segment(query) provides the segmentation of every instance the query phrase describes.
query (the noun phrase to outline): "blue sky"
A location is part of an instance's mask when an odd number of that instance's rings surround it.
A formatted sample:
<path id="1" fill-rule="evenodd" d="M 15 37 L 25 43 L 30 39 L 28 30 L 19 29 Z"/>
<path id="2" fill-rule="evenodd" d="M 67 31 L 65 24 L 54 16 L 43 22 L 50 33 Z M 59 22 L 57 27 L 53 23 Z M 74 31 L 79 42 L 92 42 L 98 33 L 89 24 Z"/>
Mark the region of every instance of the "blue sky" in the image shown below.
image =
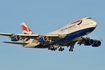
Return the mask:
<path id="1" fill-rule="evenodd" d="M 100 37 L 104 40 L 105 40 L 104 33 L 104 29 L 105 23 L 104 25 L 105 15 L 105 0 L 60 0 L 15 0 L 0 0 L 0 32 L 13 33 L 21 33 L 20 23 L 25 22 L 35 34 L 45 34 L 52 31 L 60 28 L 69 23 L 82 18 L 86 17 L 90 17 L 98 23 L 98 25 L 96 29 L 88 36 L 93 39 L 98 39 L 98 37 Z M 65 46 L 65 50 L 62 52 L 57 51 L 53 52 L 46 49 L 37 49 L 23 48 L 23 47 L 19 45 L 15 45 L 5 44 L 1 42 L 4 41 L 11 41 L 7 38 L 9 37 L 0 36 L 0 70 L 43 70 L 67 70 L 67 69 L 74 70 L 104 70 L 105 68 L 105 48 L 104 41 L 103 41 L 101 46 L 97 48 L 94 48 L 90 46 L 83 46 L 85 45 L 79 46 L 76 44 L 73 52 L 69 52 L 69 48 L 66 48 Z"/>

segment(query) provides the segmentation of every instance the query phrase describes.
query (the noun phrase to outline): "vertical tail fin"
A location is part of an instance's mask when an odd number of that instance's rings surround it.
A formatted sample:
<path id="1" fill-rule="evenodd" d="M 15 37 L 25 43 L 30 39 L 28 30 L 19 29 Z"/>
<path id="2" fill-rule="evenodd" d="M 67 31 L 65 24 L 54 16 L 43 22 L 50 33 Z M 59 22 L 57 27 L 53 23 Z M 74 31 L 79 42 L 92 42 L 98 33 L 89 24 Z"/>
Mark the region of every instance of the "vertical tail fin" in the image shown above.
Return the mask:
<path id="1" fill-rule="evenodd" d="M 19 25 L 21 25 L 22 33 L 24 34 L 33 35 L 33 33 L 25 23 L 24 22 Z M 28 43 L 32 41 L 33 40 L 29 38 L 25 38 L 24 41 L 24 43 Z"/>
<path id="2" fill-rule="evenodd" d="M 25 23 L 24 22 L 19 25 L 21 25 L 22 33 L 25 34 L 33 35 L 33 33 Z"/>

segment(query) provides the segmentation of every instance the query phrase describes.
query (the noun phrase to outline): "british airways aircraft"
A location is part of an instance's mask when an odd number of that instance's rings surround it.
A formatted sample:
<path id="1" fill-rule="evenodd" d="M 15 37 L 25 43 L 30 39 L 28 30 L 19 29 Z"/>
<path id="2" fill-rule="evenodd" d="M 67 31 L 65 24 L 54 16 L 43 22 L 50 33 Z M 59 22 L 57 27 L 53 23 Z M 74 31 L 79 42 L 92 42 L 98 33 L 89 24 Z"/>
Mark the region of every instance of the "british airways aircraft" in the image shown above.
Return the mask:
<path id="1" fill-rule="evenodd" d="M 43 35 L 41 34 L 33 34 L 33 33 L 27 26 L 24 22 L 19 25 L 21 25 L 22 33 L 24 34 L 20 34 L 6 33 L 0 33 L 0 35 L 6 36 L 10 36 L 8 37 L 12 40 L 10 41 L 16 41 L 14 42 L 4 42 L 2 43 L 16 44 L 21 45 L 26 48 L 48 48 L 48 50 L 50 50 L 54 51 L 58 49 L 59 47 L 59 51 L 63 51 L 65 46 L 70 47 L 69 51 L 73 51 L 74 45 L 77 43 L 75 42 L 79 42 L 77 44 L 81 45 L 82 44 L 86 45 L 84 46 L 89 46 L 91 45 L 93 47 L 99 47 L 101 44 L 102 39 L 100 37 L 99 40 L 90 39 L 88 36 L 96 27 L 97 25 L 97 23 L 89 17 L 85 17 L 87 18 L 83 18 L 74 22 L 68 24 L 60 29 L 54 31 Z M 21 40 L 24 42 L 15 42 L 18 41 Z M 87 35 L 87 37 L 86 38 L 82 37 L 84 36 Z"/>

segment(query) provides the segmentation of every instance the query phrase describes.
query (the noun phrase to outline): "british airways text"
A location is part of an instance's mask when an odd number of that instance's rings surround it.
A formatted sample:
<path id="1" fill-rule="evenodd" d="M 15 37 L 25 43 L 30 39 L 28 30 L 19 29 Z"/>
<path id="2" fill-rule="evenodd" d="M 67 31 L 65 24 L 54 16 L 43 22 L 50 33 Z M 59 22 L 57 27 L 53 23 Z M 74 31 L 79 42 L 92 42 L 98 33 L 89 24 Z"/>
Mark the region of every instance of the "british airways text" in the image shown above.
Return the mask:
<path id="1" fill-rule="evenodd" d="M 75 25 L 71 26 L 70 26 L 66 28 L 60 30 L 63 31 L 69 29 L 75 26 Z"/>

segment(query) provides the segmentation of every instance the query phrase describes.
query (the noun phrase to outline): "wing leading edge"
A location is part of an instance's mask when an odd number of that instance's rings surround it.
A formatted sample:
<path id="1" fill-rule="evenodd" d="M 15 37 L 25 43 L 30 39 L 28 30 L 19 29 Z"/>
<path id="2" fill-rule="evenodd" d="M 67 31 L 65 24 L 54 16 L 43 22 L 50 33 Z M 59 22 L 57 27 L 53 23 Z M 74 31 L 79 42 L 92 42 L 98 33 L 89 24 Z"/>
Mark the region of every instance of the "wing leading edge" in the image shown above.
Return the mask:
<path id="1" fill-rule="evenodd" d="M 57 37 L 58 38 L 62 38 L 66 36 L 66 34 L 44 34 L 46 35 L 36 34 L 31 35 L 25 34 L 18 34 L 6 33 L 0 33 L 0 35 L 7 36 L 11 36 L 9 37 L 13 36 L 18 35 L 22 37 L 28 38 L 32 38 L 45 36 L 52 38 Z"/>

